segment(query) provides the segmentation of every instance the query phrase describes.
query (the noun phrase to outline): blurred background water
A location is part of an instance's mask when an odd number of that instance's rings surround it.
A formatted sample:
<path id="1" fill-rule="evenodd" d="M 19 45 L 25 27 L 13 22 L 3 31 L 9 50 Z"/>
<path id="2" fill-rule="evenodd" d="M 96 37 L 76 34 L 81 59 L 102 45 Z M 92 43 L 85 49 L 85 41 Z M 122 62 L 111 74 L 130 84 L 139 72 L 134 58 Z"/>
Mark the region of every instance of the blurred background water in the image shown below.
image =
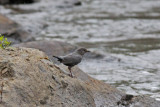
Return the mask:
<path id="1" fill-rule="evenodd" d="M 79 66 L 84 72 L 86 72 L 93 77 L 108 83 L 129 94 L 139 95 L 140 94 L 145 94 L 150 95 L 160 101 L 160 33 L 160 0 L 82 0 L 82 6 L 74 6 L 69 2 L 64 2 L 64 0 L 40 0 L 42 1 L 33 4 L 13 5 L 0 6 L 0 13 L 4 14 L 13 20 L 17 22 L 30 32 L 36 36 L 36 40 L 56 40 L 65 41 L 72 44 L 85 47 L 91 50 L 104 55 L 105 57 L 102 59 L 87 59 L 82 62 Z"/>

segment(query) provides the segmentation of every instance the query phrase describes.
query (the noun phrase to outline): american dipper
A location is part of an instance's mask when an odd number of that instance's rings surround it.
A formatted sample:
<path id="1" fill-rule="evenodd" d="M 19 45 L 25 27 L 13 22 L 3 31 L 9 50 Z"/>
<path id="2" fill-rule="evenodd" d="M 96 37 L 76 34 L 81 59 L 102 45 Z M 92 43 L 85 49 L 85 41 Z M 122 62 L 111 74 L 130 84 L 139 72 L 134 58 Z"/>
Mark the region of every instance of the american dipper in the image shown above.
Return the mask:
<path id="1" fill-rule="evenodd" d="M 64 64 L 64 65 L 68 66 L 68 68 L 70 72 L 70 76 L 73 77 L 71 70 L 72 67 L 80 63 L 82 59 L 84 54 L 88 52 L 91 52 L 84 48 L 80 48 L 74 51 L 74 52 L 64 56 L 52 56 L 56 58 L 57 58 L 59 62 Z"/>

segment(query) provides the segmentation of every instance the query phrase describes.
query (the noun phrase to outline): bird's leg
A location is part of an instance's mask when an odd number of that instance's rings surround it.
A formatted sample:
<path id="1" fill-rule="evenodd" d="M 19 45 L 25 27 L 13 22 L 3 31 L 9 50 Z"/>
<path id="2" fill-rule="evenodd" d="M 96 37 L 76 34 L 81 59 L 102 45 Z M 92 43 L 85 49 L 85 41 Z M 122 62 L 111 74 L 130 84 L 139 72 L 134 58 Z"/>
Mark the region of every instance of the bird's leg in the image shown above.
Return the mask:
<path id="1" fill-rule="evenodd" d="M 71 71 L 71 67 L 68 67 L 68 68 L 70 72 L 70 76 L 73 78 L 72 72 Z"/>

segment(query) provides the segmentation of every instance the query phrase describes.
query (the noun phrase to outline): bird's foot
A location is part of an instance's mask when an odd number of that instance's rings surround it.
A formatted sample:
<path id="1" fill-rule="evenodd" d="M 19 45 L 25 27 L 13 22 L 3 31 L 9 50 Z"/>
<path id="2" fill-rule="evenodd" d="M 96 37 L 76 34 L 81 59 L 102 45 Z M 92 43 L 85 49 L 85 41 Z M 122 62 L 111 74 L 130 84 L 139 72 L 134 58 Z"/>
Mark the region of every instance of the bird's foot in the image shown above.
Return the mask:
<path id="1" fill-rule="evenodd" d="M 76 77 L 71 74 L 68 74 L 71 78 L 75 78 Z"/>
<path id="2" fill-rule="evenodd" d="M 73 75 L 72 74 L 68 74 L 69 76 L 73 78 Z"/>

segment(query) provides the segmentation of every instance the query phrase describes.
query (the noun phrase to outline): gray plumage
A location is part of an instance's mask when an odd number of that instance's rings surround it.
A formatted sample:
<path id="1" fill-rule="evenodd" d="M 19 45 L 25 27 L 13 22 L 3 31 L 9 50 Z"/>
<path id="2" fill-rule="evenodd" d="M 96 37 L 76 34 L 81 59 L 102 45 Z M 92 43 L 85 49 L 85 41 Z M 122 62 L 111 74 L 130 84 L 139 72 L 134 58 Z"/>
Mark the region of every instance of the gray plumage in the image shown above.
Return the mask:
<path id="1" fill-rule="evenodd" d="M 71 77 L 73 77 L 71 72 L 71 68 L 76 65 L 80 63 L 82 59 L 84 54 L 87 52 L 90 52 L 86 49 L 84 48 L 80 48 L 74 51 L 74 52 L 64 56 L 52 56 L 56 58 L 57 58 L 59 62 L 64 64 L 64 65 L 68 66 L 68 68 L 71 74 Z"/>

